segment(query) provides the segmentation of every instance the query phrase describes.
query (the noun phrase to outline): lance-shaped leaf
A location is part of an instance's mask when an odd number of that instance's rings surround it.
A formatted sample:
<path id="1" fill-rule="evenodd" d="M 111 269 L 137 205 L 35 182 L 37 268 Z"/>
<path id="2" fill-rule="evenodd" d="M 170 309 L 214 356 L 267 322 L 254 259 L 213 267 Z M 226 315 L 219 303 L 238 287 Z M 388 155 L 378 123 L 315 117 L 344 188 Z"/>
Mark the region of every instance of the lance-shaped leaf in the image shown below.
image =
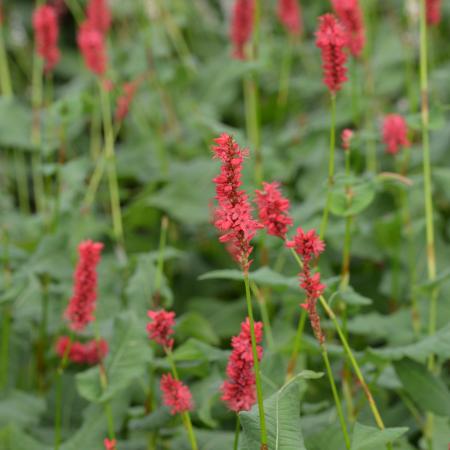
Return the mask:
<path id="1" fill-rule="evenodd" d="M 387 428 L 383 430 L 358 423 L 356 423 L 354 428 L 352 437 L 351 450 L 379 450 L 385 448 L 385 444 L 391 443 L 407 432 L 408 428 L 404 427 L 392 428 Z"/>

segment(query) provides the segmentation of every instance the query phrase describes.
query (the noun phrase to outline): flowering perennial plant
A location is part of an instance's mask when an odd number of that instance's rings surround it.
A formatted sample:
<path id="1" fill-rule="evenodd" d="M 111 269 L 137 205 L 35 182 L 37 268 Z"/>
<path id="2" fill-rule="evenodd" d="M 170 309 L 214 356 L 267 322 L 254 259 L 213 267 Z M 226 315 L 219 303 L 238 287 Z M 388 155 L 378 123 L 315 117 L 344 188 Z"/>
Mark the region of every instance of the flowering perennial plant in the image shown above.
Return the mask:
<path id="1" fill-rule="evenodd" d="M 308 313 L 313 331 L 315 336 L 322 345 L 325 339 L 321 329 L 320 318 L 316 306 L 317 300 L 323 293 L 325 286 L 320 281 L 320 273 L 311 274 L 311 263 L 313 258 L 317 258 L 325 249 L 325 244 L 316 234 L 315 230 L 313 229 L 305 233 L 303 229 L 300 227 L 296 229 L 296 234 L 292 240 L 286 242 L 287 247 L 293 248 L 300 257 L 303 265 L 300 275 L 300 287 L 306 292 L 306 301 L 301 305 Z"/>
<path id="2" fill-rule="evenodd" d="M 98 31 L 103 34 L 107 33 L 111 25 L 111 15 L 108 4 L 107 0 L 90 0 L 87 6 L 86 12 L 87 20 L 92 27 Z"/>
<path id="3" fill-rule="evenodd" d="M 69 336 L 61 336 L 56 343 L 56 352 L 60 358 L 66 358 L 73 363 L 80 364 L 95 365 L 106 357 L 109 349 L 107 341 L 103 339 L 98 340 L 94 339 L 84 343 L 74 341 L 73 342 Z"/>
<path id="4" fill-rule="evenodd" d="M 172 415 L 179 413 L 183 413 L 192 410 L 193 406 L 192 396 L 189 388 L 180 381 L 172 377 L 172 374 L 165 374 L 161 376 L 160 386 L 163 396 L 163 403 L 170 408 L 170 411 Z"/>
<path id="5" fill-rule="evenodd" d="M 356 57 L 360 56 L 365 44 L 365 29 L 363 19 L 363 14 L 358 0 L 332 0 L 332 4 L 337 16 L 344 27 L 347 37 L 347 45 L 351 54 Z"/>
<path id="6" fill-rule="evenodd" d="M 233 46 L 233 57 L 237 59 L 245 59 L 245 45 L 250 39 L 253 31 L 254 21 L 254 0 L 235 0 L 235 1 L 232 13 L 230 35 Z"/>
<path id="7" fill-rule="evenodd" d="M 107 60 L 104 35 L 88 21 L 86 21 L 80 25 L 77 36 L 77 43 L 85 62 L 86 67 L 93 73 L 98 76 L 103 76 L 106 70 Z"/>
<path id="8" fill-rule="evenodd" d="M 44 5 L 37 7 L 33 14 L 33 24 L 35 36 L 36 48 L 37 53 L 45 60 L 45 72 L 51 72 L 60 59 L 60 52 L 57 45 L 58 43 L 59 30 L 57 13 L 54 7 L 50 5 Z"/>
<path id="9" fill-rule="evenodd" d="M 281 22 L 285 28 L 291 35 L 296 36 L 300 35 L 302 32 L 301 9 L 298 0 L 278 0 L 277 10 L 277 14 Z"/>
<path id="10" fill-rule="evenodd" d="M 221 235 L 220 242 L 226 243 L 231 254 L 240 265 L 244 271 L 248 272 L 251 262 L 249 258 L 253 248 L 250 242 L 257 232 L 262 226 L 252 217 L 250 204 L 246 192 L 240 189 L 242 184 L 241 175 L 244 157 L 248 154 L 247 150 L 242 150 L 230 135 L 224 133 L 214 141 L 218 144 L 213 147 L 214 157 L 222 160 L 221 173 L 212 180 L 216 185 L 216 199 L 218 204 L 214 216 L 214 224 Z"/>
<path id="11" fill-rule="evenodd" d="M 115 439 L 111 439 L 105 438 L 104 440 L 104 444 L 105 450 L 117 450 L 116 444 L 116 440 Z"/>
<path id="12" fill-rule="evenodd" d="M 115 120 L 118 122 L 122 122 L 128 114 L 129 112 L 130 105 L 132 102 L 136 93 L 138 86 L 138 82 L 134 81 L 129 83 L 125 83 L 122 88 L 122 93 L 117 100 L 116 108 L 115 113 Z"/>
<path id="13" fill-rule="evenodd" d="M 400 151 L 401 147 L 406 147 L 406 148 L 410 146 L 410 142 L 407 135 L 408 133 L 407 125 L 405 119 L 401 115 L 395 114 L 390 114 L 384 117 L 382 130 L 383 140 L 386 146 L 386 152 L 392 154 L 396 154 Z"/>
<path id="14" fill-rule="evenodd" d="M 426 5 L 426 15 L 427 23 L 432 26 L 439 24 L 441 20 L 441 0 L 426 0 L 425 7 Z"/>
<path id="15" fill-rule="evenodd" d="M 353 139 L 354 134 L 353 130 L 347 128 L 343 130 L 341 136 L 342 142 L 342 146 L 345 151 L 350 150 L 351 143 L 352 137 Z"/>
<path id="16" fill-rule="evenodd" d="M 250 323 L 248 317 L 241 325 L 241 331 L 239 335 L 233 337 L 231 345 L 233 349 L 228 362 L 226 371 L 228 379 L 222 385 L 222 400 L 226 403 L 230 410 L 237 412 L 250 410 L 256 401 L 255 375 L 253 370 L 254 364 L 251 344 Z M 257 344 L 261 343 L 262 339 L 262 328 L 263 326 L 261 322 L 255 322 L 255 336 Z M 257 345 L 258 361 L 262 359 L 263 350 L 261 346 Z"/>
<path id="17" fill-rule="evenodd" d="M 263 182 L 263 190 L 256 190 L 256 201 L 258 208 L 259 218 L 261 223 L 266 229 L 268 234 L 285 239 L 288 228 L 294 222 L 289 214 L 290 203 L 288 199 L 283 196 L 280 190 L 280 184 L 276 182 L 269 183 Z"/>
<path id="18" fill-rule="evenodd" d="M 153 311 L 149 310 L 147 314 L 150 319 L 153 321 L 147 324 L 147 331 L 149 335 L 149 338 L 153 340 L 160 345 L 165 349 L 171 350 L 174 343 L 174 339 L 170 337 L 174 332 L 173 327 L 175 323 L 175 313 L 163 310 L 157 311 Z"/>
<path id="19" fill-rule="evenodd" d="M 79 256 L 79 260 L 74 275 L 74 288 L 73 295 L 65 312 L 65 317 L 69 320 L 71 329 L 77 331 L 83 330 L 88 324 L 94 320 L 94 312 L 96 307 L 97 291 L 97 276 L 96 267 L 100 261 L 103 244 L 89 240 L 80 243 L 78 248 Z"/>
<path id="20" fill-rule="evenodd" d="M 335 93 L 341 89 L 343 83 L 348 80 L 346 76 L 347 70 L 345 65 L 347 60 L 347 56 L 344 50 L 347 44 L 347 36 L 344 28 L 334 15 L 328 13 L 319 17 L 319 27 L 316 33 L 316 46 L 322 51 L 322 66 L 324 75 L 323 82 L 328 87 L 331 93 Z"/>

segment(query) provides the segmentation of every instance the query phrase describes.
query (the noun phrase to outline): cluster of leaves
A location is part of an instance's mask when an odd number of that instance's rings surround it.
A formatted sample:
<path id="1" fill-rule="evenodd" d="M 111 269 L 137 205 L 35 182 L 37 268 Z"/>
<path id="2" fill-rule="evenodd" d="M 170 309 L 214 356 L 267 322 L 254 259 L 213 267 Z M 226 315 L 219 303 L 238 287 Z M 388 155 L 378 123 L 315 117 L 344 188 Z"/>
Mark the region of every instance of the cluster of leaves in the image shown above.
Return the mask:
<path id="1" fill-rule="evenodd" d="M 294 222 L 306 228 L 318 226 L 326 196 L 328 134 L 330 119 L 327 93 L 321 81 L 320 53 L 314 46 L 313 34 L 318 16 L 330 8 L 327 1 L 303 2 L 305 36 L 291 48 L 275 16 L 273 2 L 264 2 L 259 59 L 253 62 L 231 61 L 227 33 L 230 2 L 198 0 L 111 1 L 114 23 L 108 44 L 114 86 L 144 76 L 128 116 L 119 132 L 116 153 L 127 257 L 117 255 L 112 231 L 107 180 L 101 181 L 93 207 L 85 208 L 86 190 L 95 165 L 90 155 L 92 120 L 98 110 L 96 80 L 84 69 L 74 41 L 76 23 L 69 11 L 61 18 L 61 61 L 44 95 L 55 99 L 42 110 L 42 141 L 37 146 L 30 137 L 34 118 L 30 95 L 33 43 L 31 25 L 32 1 L 19 0 L 6 3 L 4 33 L 15 95 L 0 98 L 0 202 L 2 209 L 0 253 L 2 268 L 0 287 L 2 354 L 8 360 L 7 371 L 1 368 L 0 449 L 43 450 L 53 448 L 55 398 L 54 375 L 59 363 L 53 344 L 66 329 L 62 314 L 70 297 L 77 244 L 86 237 L 106 243 L 99 273 L 98 327 L 111 346 L 105 365 L 109 383 L 105 391 L 100 386 L 97 368 L 69 367 L 63 374 L 62 450 L 100 450 L 108 429 L 102 407 L 110 401 L 120 450 L 151 448 L 189 449 L 181 421 L 161 405 L 155 377 L 168 370 L 168 362 L 150 344 L 145 332 L 146 312 L 155 302 L 177 312 L 175 359 L 181 376 L 191 387 L 196 407 L 192 417 L 201 450 L 230 450 L 233 444 L 235 419 L 220 400 L 219 387 L 224 379 L 230 339 L 246 315 L 241 275 L 218 241 L 210 221 L 210 203 L 215 193 L 211 180 L 218 169 L 208 150 L 213 137 L 227 130 L 243 145 L 246 141 L 242 79 L 250 72 L 259 80 L 264 179 L 281 181 L 293 205 Z M 337 129 L 360 124 L 352 150 L 353 176 L 344 176 L 344 156 L 338 152 L 326 252 L 319 262 L 332 308 L 346 307 L 348 335 L 388 428 L 377 430 L 361 388 L 351 379 L 353 405 L 345 404 L 358 418 L 352 425 L 352 450 L 378 450 L 391 441 L 401 450 L 427 448 L 423 428 L 426 413 L 434 413 L 434 426 L 429 432 L 435 449 L 446 449 L 450 439 L 450 345 L 448 269 L 450 198 L 448 162 L 450 83 L 448 19 L 430 35 L 431 132 L 438 278 L 427 283 L 418 76 L 418 23 L 405 16 L 405 1 L 379 2 L 372 0 L 365 2 L 369 36 L 366 62 L 351 62 L 351 79 L 337 99 Z M 249 278 L 266 291 L 274 343 L 266 346 L 262 366 L 270 450 L 338 450 L 345 449 L 330 389 L 324 377 L 319 348 L 309 329 L 305 334 L 297 367 L 300 374 L 286 384 L 285 378 L 303 298 L 296 279 L 297 266 L 279 240 L 261 235 L 256 240 L 255 262 Z M 378 127 L 383 114 L 402 111 L 411 130 L 412 149 L 397 160 L 385 154 Z M 20 178 L 32 189 L 32 168 L 38 154 L 50 214 L 20 210 Z M 338 283 L 346 217 L 353 217 L 350 285 L 341 291 Z M 258 411 L 240 413 L 242 427 L 241 450 L 259 450 Z M 332 325 L 323 317 L 335 379 L 341 381 L 345 357 Z M 375 147 L 381 174 L 407 166 L 407 183 L 395 177 L 365 174 L 367 148 Z M 278 102 L 280 70 L 289 50 L 292 54 L 289 97 L 285 106 Z M 437 333 L 427 335 L 430 291 L 439 286 Z M 170 222 L 164 254 L 164 273 L 159 281 L 158 262 L 161 218 L 167 216 Z M 425 362 L 434 353 L 442 368 L 440 375 L 429 371 Z M 246 160 L 245 184 L 251 192 L 253 159 Z M 368 67 L 373 84 L 372 95 L 364 95 Z M 261 246 L 269 256 L 267 266 L 259 265 Z M 443 17 L 450 17 L 450 6 L 443 1 Z M 74 9 L 79 0 L 66 0 Z M 349 185 L 353 196 L 350 204 L 347 197 Z"/>

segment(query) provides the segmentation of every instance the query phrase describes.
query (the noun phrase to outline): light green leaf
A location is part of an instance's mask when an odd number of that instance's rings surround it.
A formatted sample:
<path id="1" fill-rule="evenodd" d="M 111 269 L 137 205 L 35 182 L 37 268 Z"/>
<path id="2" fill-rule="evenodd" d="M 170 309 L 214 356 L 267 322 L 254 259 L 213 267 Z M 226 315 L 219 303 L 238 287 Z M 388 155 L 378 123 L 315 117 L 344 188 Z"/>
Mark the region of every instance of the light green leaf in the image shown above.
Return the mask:
<path id="1" fill-rule="evenodd" d="M 38 424 L 41 415 L 45 412 L 46 406 L 43 398 L 24 392 L 15 390 L 11 392 L 4 398 L 0 399 L 0 425 L 5 425 L 11 423 L 20 426 L 26 426 Z"/>
<path id="2" fill-rule="evenodd" d="M 23 431 L 15 424 L 12 424 L 0 430 L 0 450 L 49 450 L 54 447 L 47 446 L 39 442 L 35 439 L 27 434 Z"/>
<path id="3" fill-rule="evenodd" d="M 400 437 L 408 431 L 408 428 L 404 427 L 392 428 L 387 428 L 383 430 L 358 423 L 356 423 L 354 428 L 352 437 L 351 450 L 381 450 L 387 443 L 391 442 L 391 443 Z"/>
<path id="4" fill-rule="evenodd" d="M 181 316 L 178 320 L 176 326 L 176 331 L 177 339 L 182 341 L 190 337 L 192 337 L 205 342 L 209 344 L 216 345 L 219 343 L 219 339 L 217 335 L 207 319 L 200 314 L 192 311 Z"/>

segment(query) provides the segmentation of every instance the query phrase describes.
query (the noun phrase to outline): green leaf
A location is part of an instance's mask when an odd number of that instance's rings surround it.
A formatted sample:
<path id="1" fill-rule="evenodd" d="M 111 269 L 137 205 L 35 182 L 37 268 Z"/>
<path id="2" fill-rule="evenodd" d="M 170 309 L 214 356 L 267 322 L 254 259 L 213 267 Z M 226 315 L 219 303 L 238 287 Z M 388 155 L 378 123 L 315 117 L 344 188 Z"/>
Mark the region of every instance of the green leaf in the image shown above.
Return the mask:
<path id="1" fill-rule="evenodd" d="M 351 180 L 351 184 L 349 184 L 349 180 L 345 178 L 338 178 L 331 193 L 330 211 L 336 216 L 343 217 L 353 216 L 359 214 L 371 204 L 375 197 L 375 186 L 373 180 Z"/>
<path id="2" fill-rule="evenodd" d="M 34 396 L 34 395 L 20 391 L 14 390 L 5 397 L 0 400 L 0 425 L 4 425 L 12 423 L 18 426 L 26 426 L 38 424 L 41 415 L 45 412 L 46 406 L 43 398 Z"/>
<path id="3" fill-rule="evenodd" d="M 105 365 L 108 382 L 107 387 L 103 392 L 100 383 L 98 367 L 94 367 L 82 373 L 77 375 L 77 385 L 80 395 L 92 402 L 103 402 L 112 398 L 119 392 L 129 387 L 134 380 L 142 375 L 145 370 L 146 366 L 151 360 L 151 353 L 145 333 L 145 329 L 131 310 L 124 313 L 115 320 L 114 329 L 115 331 L 110 353 L 105 361 Z"/>
<path id="4" fill-rule="evenodd" d="M 175 349 L 173 355 L 175 361 L 190 361 L 203 362 L 226 361 L 227 357 L 227 352 L 220 350 L 194 338 L 190 338 L 190 339 Z"/>
<path id="5" fill-rule="evenodd" d="M 176 335 L 178 340 L 182 341 L 190 337 L 192 337 L 205 342 L 209 344 L 216 345 L 219 343 L 219 339 L 217 335 L 207 319 L 200 314 L 193 312 L 189 312 L 179 318 L 176 325 Z"/>
<path id="6" fill-rule="evenodd" d="M 409 430 L 405 427 L 391 428 L 387 428 L 383 430 L 358 423 L 356 423 L 354 428 L 352 437 L 351 450 L 381 450 L 386 444 L 394 441 L 403 435 Z"/>
<path id="7" fill-rule="evenodd" d="M 363 306 L 372 304 L 372 300 L 358 293 L 350 286 L 349 286 L 344 289 L 337 291 L 336 295 L 346 303 L 350 305 Z"/>
<path id="8" fill-rule="evenodd" d="M 54 447 L 47 446 L 39 442 L 27 434 L 23 431 L 15 424 L 12 424 L 0 430 L 0 446 L 1 450 L 49 450 Z"/>
<path id="9" fill-rule="evenodd" d="M 431 412 L 441 416 L 450 416 L 450 394 L 449 390 L 443 381 L 438 377 L 430 372 L 424 365 L 408 359 L 404 359 L 394 363 L 394 367 L 398 376 L 400 379 L 404 388 L 409 395 L 422 410 Z"/>
<path id="10" fill-rule="evenodd" d="M 300 389 L 299 382 L 304 378 L 316 377 L 316 374 L 306 373 L 300 373 L 298 376 L 285 385 L 278 391 L 270 397 L 264 401 L 264 405 L 268 437 L 268 444 L 270 449 L 277 450 L 306 450 L 302 434 L 300 415 Z M 243 429 L 243 442 L 241 446 L 241 450 L 260 450 L 260 435 L 259 412 L 256 404 L 251 411 L 238 413 L 239 415 Z"/>
<path id="11" fill-rule="evenodd" d="M 450 278 L 450 268 L 448 268 L 439 273 L 435 279 L 431 281 L 427 281 L 416 286 L 415 285 L 415 289 L 416 289 L 423 292 L 428 293 L 439 287 L 449 280 Z"/>

